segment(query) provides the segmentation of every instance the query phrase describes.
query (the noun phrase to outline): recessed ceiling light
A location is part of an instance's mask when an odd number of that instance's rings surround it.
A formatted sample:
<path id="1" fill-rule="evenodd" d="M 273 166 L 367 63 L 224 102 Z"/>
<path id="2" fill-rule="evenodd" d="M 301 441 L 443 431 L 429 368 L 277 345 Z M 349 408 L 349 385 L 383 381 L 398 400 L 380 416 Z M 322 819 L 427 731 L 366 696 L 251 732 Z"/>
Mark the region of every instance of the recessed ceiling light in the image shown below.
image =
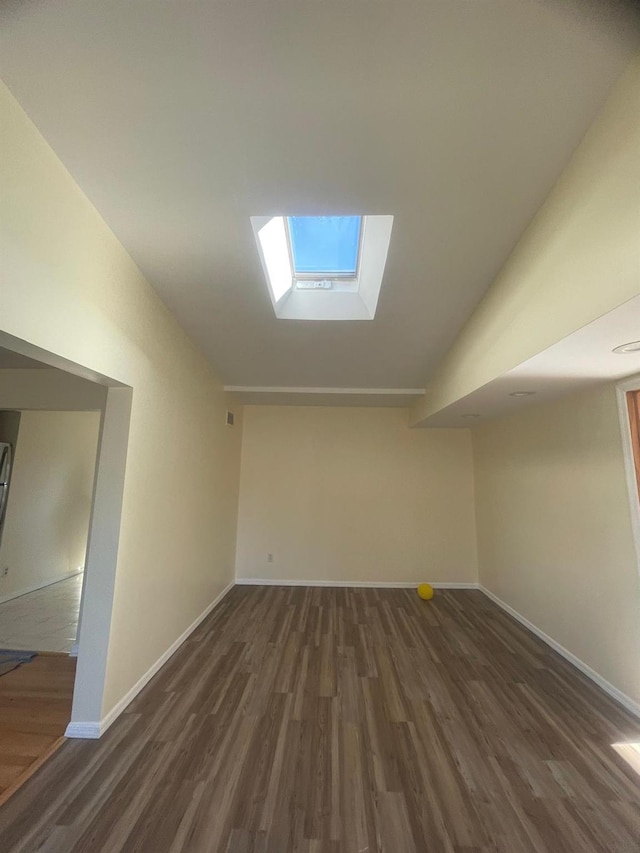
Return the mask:
<path id="1" fill-rule="evenodd" d="M 476 419 L 481 417 L 481 415 L 476 413 L 470 413 L 466 414 L 462 414 L 461 417 L 465 419 Z"/>
<path id="2" fill-rule="evenodd" d="M 613 352 L 619 354 L 626 354 L 631 353 L 640 352 L 640 341 L 634 341 L 619 346 L 613 349 Z"/>
<path id="3" fill-rule="evenodd" d="M 509 396 L 516 397 L 523 397 L 535 395 L 536 391 L 513 391 L 515 392 L 510 392 Z"/>

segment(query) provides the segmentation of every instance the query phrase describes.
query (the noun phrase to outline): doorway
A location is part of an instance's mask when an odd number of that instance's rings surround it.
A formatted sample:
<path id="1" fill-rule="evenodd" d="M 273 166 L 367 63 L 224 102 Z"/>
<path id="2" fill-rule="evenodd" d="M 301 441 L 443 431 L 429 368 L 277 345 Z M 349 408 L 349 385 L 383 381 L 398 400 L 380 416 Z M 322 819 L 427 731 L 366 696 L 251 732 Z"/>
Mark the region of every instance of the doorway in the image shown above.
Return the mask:
<path id="1" fill-rule="evenodd" d="M 99 737 L 114 588 L 132 389 L 113 383 L 21 342 L 15 351 L 3 335 L 0 348 L 0 447 L 10 445 L 13 458 L 5 496 L 4 522 L 0 530 L 0 647 L 13 654 L 7 657 L 7 672 L 0 676 L 0 802 L 7 798 L 68 736 Z M 3 728 L 9 745 L 2 745 Z M 85 720 L 97 721 L 88 727 Z"/>
<path id="2" fill-rule="evenodd" d="M 100 420 L 100 411 L 0 411 L 0 448 L 6 460 L 2 483 L 4 507 L 0 517 L 0 648 L 69 654 L 75 646 L 84 573 Z"/>
<path id="3" fill-rule="evenodd" d="M 631 444 L 631 450 L 638 494 L 638 498 L 640 501 L 640 389 L 626 391 L 627 411 L 628 409 Z"/>
<path id="4" fill-rule="evenodd" d="M 629 499 L 631 520 L 636 552 L 638 573 L 640 573 L 640 375 L 618 382 L 617 389 L 618 407 L 624 460 Z"/>

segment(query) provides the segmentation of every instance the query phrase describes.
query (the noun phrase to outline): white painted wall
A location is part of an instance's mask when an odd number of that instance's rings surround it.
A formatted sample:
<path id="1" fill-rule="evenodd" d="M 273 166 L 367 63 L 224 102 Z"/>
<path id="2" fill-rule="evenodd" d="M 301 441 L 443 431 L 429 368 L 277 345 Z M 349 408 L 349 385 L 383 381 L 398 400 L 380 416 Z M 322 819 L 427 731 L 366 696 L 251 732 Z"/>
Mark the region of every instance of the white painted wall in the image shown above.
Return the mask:
<path id="1" fill-rule="evenodd" d="M 634 541 L 615 387 L 610 384 L 490 422 L 473 430 L 480 583 L 636 703 L 640 703 L 640 578 Z"/>
<path id="2" fill-rule="evenodd" d="M 99 412 L 22 412 L 3 536 L 0 546 L 0 601 L 64 578 L 84 567 L 93 487 L 100 416 Z M 10 569 L 7 577 L 1 576 L 5 568 Z"/>
<path id="3" fill-rule="evenodd" d="M 105 594 L 85 603 L 77 680 L 93 691 L 106 669 L 106 681 L 98 710 L 92 702 L 74 702 L 74 720 L 104 718 L 233 579 L 234 573 L 240 445 L 242 414 L 236 409 L 236 427 L 225 426 L 226 395 L 210 366 L 143 277 L 134 263 L 6 88 L 0 87 L 4 155 L 0 159 L 0 235 L 3 260 L 0 270 L 0 332 L 133 389 L 130 423 L 108 432 L 108 440 L 128 443 L 122 498 L 122 524 L 110 517 L 109 546 L 117 555 L 116 577 L 93 586 Z M 95 660 L 103 651 L 84 641 L 110 628 L 107 661 Z M 127 389 L 114 388 L 109 395 L 123 395 Z M 104 565 L 95 565 L 99 582 Z M 119 464 L 124 471 L 124 453 Z"/>
<path id="4" fill-rule="evenodd" d="M 237 577 L 299 581 L 370 582 L 473 582 L 477 581 L 471 446 L 469 430 L 409 430 L 407 409 L 384 408 L 245 407 L 237 554 Z M 268 553 L 273 553 L 274 563 L 267 562 Z"/>

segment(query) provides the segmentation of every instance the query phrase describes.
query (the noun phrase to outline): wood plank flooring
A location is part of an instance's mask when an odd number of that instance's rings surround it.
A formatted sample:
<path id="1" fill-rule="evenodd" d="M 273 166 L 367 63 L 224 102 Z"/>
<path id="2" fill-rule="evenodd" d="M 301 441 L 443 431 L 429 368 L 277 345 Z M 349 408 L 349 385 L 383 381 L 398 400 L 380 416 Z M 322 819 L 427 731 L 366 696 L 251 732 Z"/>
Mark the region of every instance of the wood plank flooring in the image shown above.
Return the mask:
<path id="1" fill-rule="evenodd" d="M 69 741 L 0 809 L 0 851 L 168 853 L 469 853 L 581 853 L 640 850 L 640 779 L 611 744 L 640 740 L 640 723 L 478 591 L 438 591 L 432 602 L 422 602 L 412 590 L 236 587 L 99 741 Z"/>
<path id="2" fill-rule="evenodd" d="M 71 716 L 71 708 L 75 675 L 76 661 L 65 654 L 44 654 L 0 677 L 0 803 L 59 745 Z"/>

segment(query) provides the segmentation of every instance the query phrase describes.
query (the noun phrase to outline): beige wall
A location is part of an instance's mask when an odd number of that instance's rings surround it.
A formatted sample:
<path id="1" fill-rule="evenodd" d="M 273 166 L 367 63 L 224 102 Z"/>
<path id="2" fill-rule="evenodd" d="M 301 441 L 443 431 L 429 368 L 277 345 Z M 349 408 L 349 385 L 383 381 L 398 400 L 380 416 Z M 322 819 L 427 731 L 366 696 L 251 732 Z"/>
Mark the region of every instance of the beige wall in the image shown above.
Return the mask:
<path id="1" fill-rule="evenodd" d="M 17 442 L 19 429 L 19 424 L 21 415 L 20 411 L 12 410 L 4 410 L 0 409 L 0 441 L 12 444 L 14 448 Z"/>
<path id="2" fill-rule="evenodd" d="M 408 430 L 406 409 L 283 407 L 246 407 L 242 458 L 237 560 L 237 573 L 240 578 L 374 582 L 404 581 L 471 582 L 477 581 L 470 432 L 466 430 Z M 267 553 L 275 555 L 273 564 L 267 563 Z"/>
<path id="3" fill-rule="evenodd" d="M 0 549 L 0 574 L 8 566 L 9 574 L 0 578 L 0 600 L 62 578 L 84 566 L 90 515 L 100 417 L 98 412 L 22 412 L 5 523 Z"/>
<path id="4" fill-rule="evenodd" d="M 107 388 L 56 369 L 0 369 L 0 408 L 22 410 L 73 411 L 81 411 L 104 410 Z"/>
<path id="5" fill-rule="evenodd" d="M 640 702 L 640 579 L 634 543 L 615 389 L 610 385 L 485 424 L 473 430 L 480 582 L 492 592 L 636 702 Z"/>
<path id="6" fill-rule="evenodd" d="M 491 381 L 595 319 L 640 294 L 640 242 L 638 238 L 640 202 L 640 58 L 639 54 L 612 92 L 602 112 L 584 138 L 548 198 L 436 372 L 423 399 L 416 406 L 411 419 L 417 423 Z"/>
<path id="7" fill-rule="evenodd" d="M 6 88 L 0 87 L 0 119 L 3 129 L 0 162 L 0 232 L 1 238 L 0 331 L 134 389 L 111 630 L 102 714 L 106 714 L 233 579 L 241 428 L 240 411 L 234 429 L 224 426 L 227 398 L 214 372 L 142 276 L 139 270 Z M 86 606 L 82 632 L 91 630 L 92 609 Z M 84 665 L 82 636 L 78 672 Z"/>

